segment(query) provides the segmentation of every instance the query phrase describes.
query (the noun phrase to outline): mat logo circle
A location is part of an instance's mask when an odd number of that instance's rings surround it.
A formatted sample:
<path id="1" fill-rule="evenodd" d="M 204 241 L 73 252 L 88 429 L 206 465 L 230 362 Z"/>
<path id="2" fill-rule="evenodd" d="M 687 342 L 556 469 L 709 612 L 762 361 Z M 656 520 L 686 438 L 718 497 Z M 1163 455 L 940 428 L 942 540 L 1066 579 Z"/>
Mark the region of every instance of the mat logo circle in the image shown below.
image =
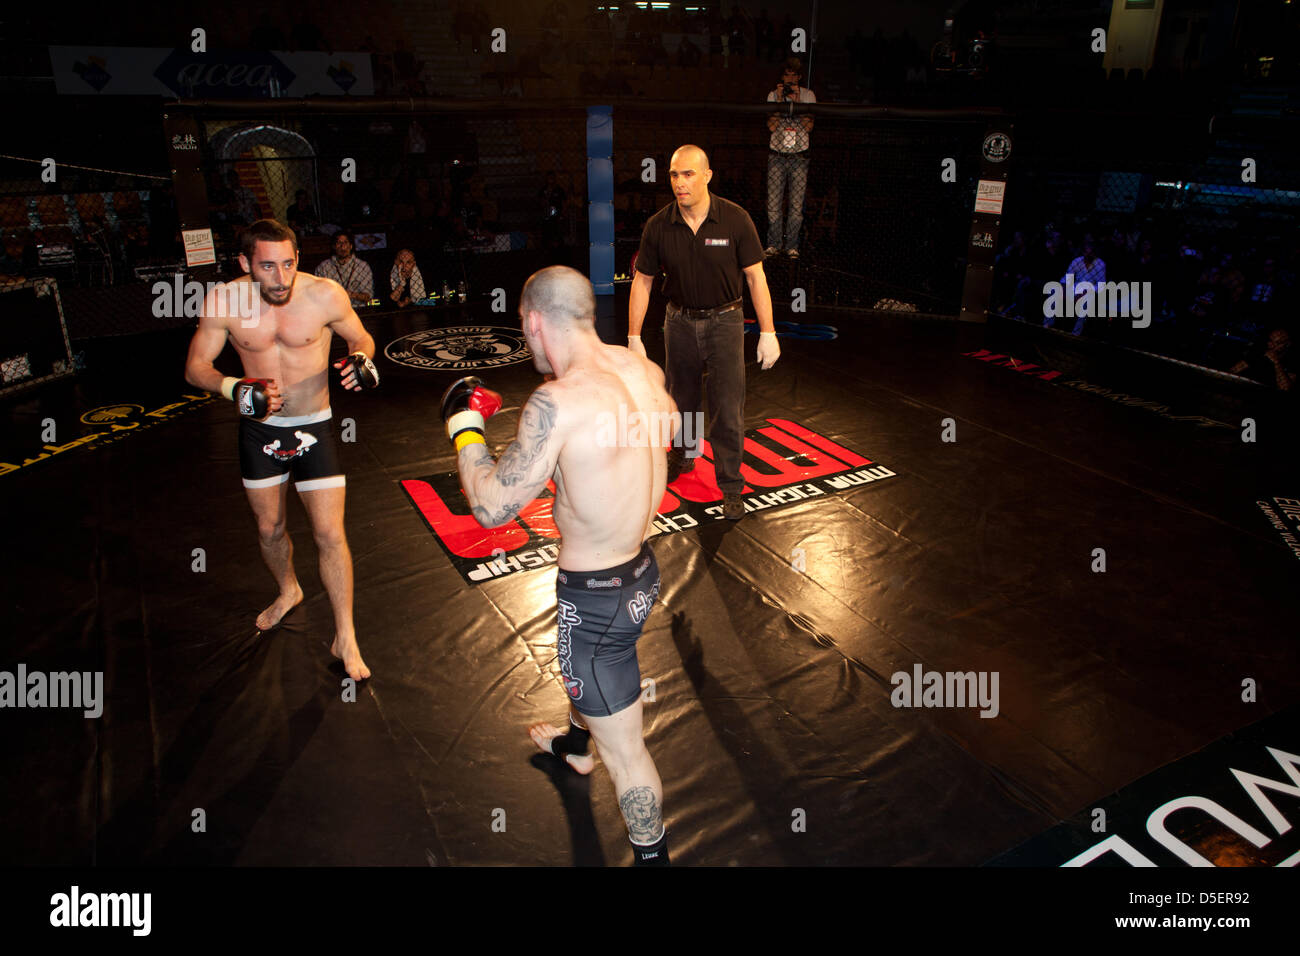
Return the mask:
<path id="1" fill-rule="evenodd" d="M 530 360 L 532 355 L 520 330 L 501 327 L 479 326 L 463 326 L 419 331 L 401 337 L 385 346 L 385 355 L 394 362 L 414 368 L 442 371 L 491 368 Z"/>
<path id="2" fill-rule="evenodd" d="M 143 406 L 132 403 L 97 407 L 80 416 L 83 423 L 94 426 L 107 426 L 114 429 L 135 427 L 144 416 L 145 410 Z"/>

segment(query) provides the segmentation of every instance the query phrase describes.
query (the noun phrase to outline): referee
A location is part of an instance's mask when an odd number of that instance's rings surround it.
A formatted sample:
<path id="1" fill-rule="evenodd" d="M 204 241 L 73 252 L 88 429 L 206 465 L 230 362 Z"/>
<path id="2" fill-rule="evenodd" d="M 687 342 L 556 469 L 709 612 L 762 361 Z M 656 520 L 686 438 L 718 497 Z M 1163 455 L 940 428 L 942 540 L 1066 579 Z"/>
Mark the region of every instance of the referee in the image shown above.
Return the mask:
<path id="1" fill-rule="evenodd" d="M 655 275 L 666 273 L 665 291 L 669 300 L 665 315 L 666 387 L 683 417 L 700 412 L 704 372 L 710 415 L 708 437 L 712 448 L 718 485 L 724 494 L 723 513 L 728 520 L 740 520 L 745 514 L 742 492 L 745 483 L 740 474 L 744 429 L 745 374 L 742 281 L 748 285 L 760 329 L 757 357 L 762 369 L 770 369 L 781 353 L 774 329 L 770 294 L 763 269 L 763 249 L 750 215 L 738 205 L 708 192 L 712 174 L 706 154 L 695 145 L 681 146 L 670 159 L 670 177 L 676 201 L 649 218 L 642 234 L 629 301 L 629 348 L 646 355 L 640 336 Z M 668 482 L 694 468 L 699 447 L 684 447 L 680 430 L 668 458 Z"/>

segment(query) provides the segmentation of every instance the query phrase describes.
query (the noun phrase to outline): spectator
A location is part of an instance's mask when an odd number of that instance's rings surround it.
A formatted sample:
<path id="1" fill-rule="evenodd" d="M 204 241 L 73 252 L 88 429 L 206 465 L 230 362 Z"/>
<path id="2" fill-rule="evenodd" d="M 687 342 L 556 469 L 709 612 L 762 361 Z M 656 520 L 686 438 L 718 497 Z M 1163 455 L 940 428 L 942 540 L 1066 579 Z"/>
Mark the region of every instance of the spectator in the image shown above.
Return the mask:
<path id="1" fill-rule="evenodd" d="M 1217 266 L 1211 266 L 1203 272 L 1199 278 L 1194 291 L 1192 300 L 1188 308 L 1188 315 L 1195 320 L 1196 328 L 1200 330 L 1211 331 L 1215 330 L 1221 322 L 1225 311 L 1224 306 L 1225 295 L 1220 287 L 1220 273 Z"/>
<path id="2" fill-rule="evenodd" d="M 910 90 L 922 89 L 927 85 L 928 76 L 925 58 L 922 53 L 918 52 L 911 56 L 911 60 L 907 67 L 905 78 L 905 85 Z"/>
<path id="3" fill-rule="evenodd" d="M 539 191 L 539 202 L 541 209 L 543 247 L 550 251 L 558 248 L 563 244 L 564 221 L 566 194 L 559 184 L 556 173 L 552 171 L 547 173 L 545 186 Z"/>
<path id="4" fill-rule="evenodd" d="M 995 260 L 995 276 L 996 304 L 1015 316 L 1023 295 L 1022 286 L 1028 285 L 1031 268 L 1030 252 L 1025 235 L 1022 231 L 1016 231 L 1013 236 L 1013 240 Z"/>
<path id="5" fill-rule="evenodd" d="M 421 123 L 416 119 L 412 119 L 408 126 L 405 149 L 412 158 L 422 160 L 427 151 L 427 135 Z"/>
<path id="6" fill-rule="evenodd" d="M 710 67 L 718 66 L 718 58 L 722 56 L 724 52 L 723 38 L 727 31 L 724 21 L 717 7 L 711 7 L 707 15 L 709 41 Z"/>
<path id="7" fill-rule="evenodd" d="M 769 115 L 767 125 L 770 132 L 767 177 L 768 205 L 768 241 L 765 254 L 773 257 L 783 251 L 792 259 L 799 259 L 798 245 L 803 219 L 803 205 L 808 176 L 810 143 L 809 134 L 813 126 L 813 117 L 808 115 L 796 116 L 793 112 L 793 103 L 816 103 L 814 92 L 799 85 L 802 74 L 802 62 L 795 56 L 785 62 L 781 83 L 767 95 L 767 102 L 787 104 L 785 111 Z M 783 208 L 787 191 L 789 196 L 788 219 Z"/>
<path id="8" fill-rule="evenodd" d="M 354 254 L 354 243 L 352 234 L 347 230 L 342 230 L 335 235 L 333 245 L 334 254 L 318 265 L 315 274 L 320 277 L 332 279 L 340 284 L 348 294 L 354 308 L 368 304 L 374 297 L 374 282 L 371 267 Z"/>
<path id="9" fill-rule="evenodd" d="M 1082 298 L 1086 290 L 1082 287 L 1083 283 L 1090 283 L 1095 290 L 1096 285 L 1106 281 L 1106 264 L 1096 254 L 1092 237 L 1087 235 L 1084 240 L 1082 254 L 1071 261 L 1066 271 L 1066 275 L 1061 278 L 1062 283 L 1068 282 L 1071 275 L 1075 297 L 1074 310 L 1076 321 L 1071 333 L 1077 336 L 1083 333 L 1086 321 L 1094 316 L 1088 315 L 1087 303 Z M 1044 317 L 1044 327 L 1052 327 L 1055 321 L 1053 317 Z"/>
<path id="10" fill-rule="evenodd" d="M 313 232 L 319 224 L 319 216 L 311 202 L 307 189 L 298 189 L 295 194 L 295 203 L 288 208 L 285 219 L 285 223 L 301 235 Z"/>
<path id="11" fill-rule="evenodd" d="M 1233 373 L 1246 375 L 1279 392 L 1292 393 L 1296 385 L 1298 366 L 1292 346 L 1289 331 L 1281 326 L 1273 326 L 1260 344 L 1254 347 L 1246 357 L 1231 369 Z"/>
<path id="12" fill-rule="evenodd" d="M 733 5 L 731 14 L 725 23 L 725 30 L 729 40 L 728 55 L 732 57 L 744 57 L 747 48 L 746 35 L 750 28 L 747 17 L 743 14 L 738 5 Z"/>
<path id="13" fill-rule="evenodd" d="M 1231 253 L 1225 253 L 1222 257 L 1219 267 L 1220 275 L 1220 283 L 1226 296 L 1225 307 L 1235 313 L 1244 295 L 1246 280 L 1244 275 L 1236 263 L 1235 258 Z"/>
<path id="14" fill-rule="evenodd" d="M 1259 323 L 1267 323 L 1278 313 L 1280 288 L 1278 281 L 1275 257 L 1269 256 L 1264 261 L 1257 274 L 1248 282 L 1248 290 L 1243 303 L 1243 314 Z"/>
<path id="15" fill-rule="evenodd" d="M 398 253 L 390 274 L 391 300 L 400 308 L 404 308 L 427 297 L 422 275 L 410 249 L 402 249 Z"/>
<path id="16" fill-rule="evenodd" d="M 230 170 L 227 175 L 228 190 L 231 200 L 231 222 L 240 225 L 247 225 L 261 218 L 260 207 L 255 194 L 242 184 L 238 172 L 234 170 Z"/>

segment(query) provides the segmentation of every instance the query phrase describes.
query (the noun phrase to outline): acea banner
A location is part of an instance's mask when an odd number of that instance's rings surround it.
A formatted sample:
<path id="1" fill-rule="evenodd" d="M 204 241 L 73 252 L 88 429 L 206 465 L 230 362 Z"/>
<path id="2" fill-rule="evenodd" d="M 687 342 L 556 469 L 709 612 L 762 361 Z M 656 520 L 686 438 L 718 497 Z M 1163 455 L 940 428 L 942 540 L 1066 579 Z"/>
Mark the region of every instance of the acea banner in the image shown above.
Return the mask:
<path id="1" fill-rule="evenodd" d="M 196 53 L 184 48 L 49 46 L 50 58 L 59 95 L 157 95 L 165 97 L 233 97 L 374 95 L 374 85 L 369 52 L 307 52 L 223 50 Z"/>

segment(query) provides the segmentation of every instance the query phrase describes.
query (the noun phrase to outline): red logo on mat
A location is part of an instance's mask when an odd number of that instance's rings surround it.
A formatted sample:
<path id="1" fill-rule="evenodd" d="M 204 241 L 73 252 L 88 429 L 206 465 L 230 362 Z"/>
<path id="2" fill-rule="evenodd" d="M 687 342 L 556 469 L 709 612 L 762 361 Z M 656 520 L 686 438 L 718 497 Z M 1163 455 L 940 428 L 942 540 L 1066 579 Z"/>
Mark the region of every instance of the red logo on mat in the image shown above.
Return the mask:
<path id="1" fill-rule="evenodd" d="M 514 521 L 495 529 L 483 529 L 471 514 L 455 473 L 402 480 L 402 487 L 467 582 L 476 583 L 555 563 L 560 536 L 553 520 L 554 484 L 549 482 L 543 495 L 526 506 Z M 747 511 L 759 512 L 846 491 L 896 475 L 893 471 L 794 421 L 769 418 L 767 424 L 746 434 L 741 472 Z M 694 469 L 682 475 L 666 489 L 654 522 L 660 533 L 676 533 L 722 519 L 722 493 L 716 482 L 711 446 L 704 440 Z"/>

